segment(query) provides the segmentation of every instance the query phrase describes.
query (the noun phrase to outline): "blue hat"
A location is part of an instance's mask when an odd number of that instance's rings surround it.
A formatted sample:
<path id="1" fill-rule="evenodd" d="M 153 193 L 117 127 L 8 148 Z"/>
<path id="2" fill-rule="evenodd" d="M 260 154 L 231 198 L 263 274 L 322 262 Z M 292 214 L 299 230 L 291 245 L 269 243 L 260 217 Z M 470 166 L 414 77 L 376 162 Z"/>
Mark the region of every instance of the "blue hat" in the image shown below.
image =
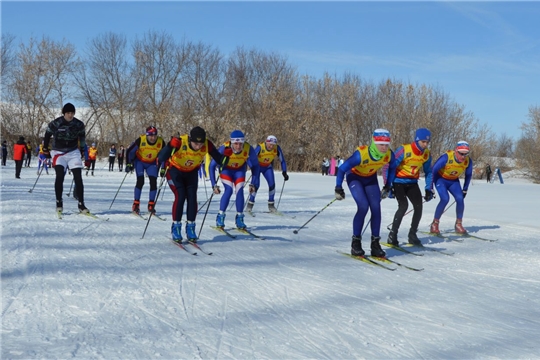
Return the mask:
<path id="1" fill-rule="evenodd" d="M 230 137 L 231 143 L 242 143 L 246 140 L 245 139 L 243 132 L 239 130 L 235 130 L 231 133 Z"/>
<path id="2" fill-rule="evenodd" d="M 429 130 L 425 128 L 420 128 L 416 130 L 415 139 L 415 141 L 431 141 L 431 134 Z"/>

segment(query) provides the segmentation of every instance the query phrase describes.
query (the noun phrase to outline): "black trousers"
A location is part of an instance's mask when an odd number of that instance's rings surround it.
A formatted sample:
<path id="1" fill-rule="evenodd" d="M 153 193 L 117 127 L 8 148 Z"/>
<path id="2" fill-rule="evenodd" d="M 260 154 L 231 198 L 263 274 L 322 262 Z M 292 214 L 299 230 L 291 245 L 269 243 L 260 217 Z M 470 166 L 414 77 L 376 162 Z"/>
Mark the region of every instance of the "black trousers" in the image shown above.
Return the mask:
<path id="1" fill-rule="evenodd" d="M 198 178 L 198 169 L 188 172 L 183 172 L 174 167 L 171 166 L 166 176 L 170 187 L 175 197 L 172 208 L 172 215 L 173 221 L 178 221 L 182 220 L 184 205 L 187 199 L 187 221 L 195 221 L 198 208 L 197 200 Z"/>
<path id="2" fill-rule="evenodd" d="M 412 217 L 410 231 L 416 233 L 420 221 L 422 216 L 423 206 L 423 200 L 421 191 L 417 183 L 407 184 L 394 183 L 394 190 L 393 192 L 395 197 L 398 202 L 398 209 L 395 214 L 392 225 L 392 231 L 397 234 L 403 218 L 408 208 L 408 201 L 409 199 L 413 206 L 413 215 Z"/>
<path id="3" fill-rule="evenodd" d="M 23 166 L 23 161 L 25 160 L 15 160 L 15 174 L 16 178 L 20 178 L 21 170 Z"/>

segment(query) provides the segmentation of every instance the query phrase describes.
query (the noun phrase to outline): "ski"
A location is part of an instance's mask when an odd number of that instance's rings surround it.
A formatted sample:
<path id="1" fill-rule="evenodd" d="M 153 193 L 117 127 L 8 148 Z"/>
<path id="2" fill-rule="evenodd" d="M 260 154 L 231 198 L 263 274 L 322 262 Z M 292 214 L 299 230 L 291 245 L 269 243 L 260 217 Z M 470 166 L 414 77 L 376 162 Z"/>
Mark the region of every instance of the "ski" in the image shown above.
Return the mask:
<path id="1" fill-rule="evenodd" d="M 153 217 L 154 217 L 159 220 L 164 221 L 166 221 L 166 218 L 162 217 L 161 216 L 154 213 L 152 216 Z"/>
<path id="2" fill-rule="evenodd" d="M 390 259 L 385 257 L 378 257 L 371 256 L 367 257 L 369 258 L 376 261 L 380 261 L 386 263 L 392 263 L 398 266 L 403 267 L 410 270 L 415 271 L 422 271 L 425 269 L 423 268 L 417 268 L 406 265 Z"/>
<path id="3" fill-rule="evenodd" d="M 88 212 L 80 212 L 77 214 L 85 216 L 98 220 L 105 221 L 109 221 L 109 218 L 105 218 L 100 216 L 98 216 L 92 213 Z"/>
<path id="4" fill-rule="evenodd" d="M 336 251 L 339 253 L 343 255 L 347 256 L 356 260 L 358 260 L 368 264 L 383 268 L 387 270 L 394 271 L 397 269 L 383 264 L 375 261 L 365 256 L 357 256 L 347 253 L 340 251 Z"/>
<path id="5" fill-rule="evenodd" d="M 281 216 L 289 218 L 294 219 L 297 217 L 295 216 L 291 216 L 279 211 L 271 212 L 273 211 L 268 211 L 264 213 L 271 214 L 278 216 Z"/>
<path id="6" fill-rule="evenodd" d="M 213 226 L 209 226 L 213 229 L 217 231 L 230 237 L 231 238 L 236 239 L 236 236 L 232 234 L 228 231 L 221 227 Z"/>
<path id="7" fill-rule="evenodd" d="M 395 249 L 401 251 L 405 253 L 411 254 L 417 256 L 422 256 L 425 254 L 410 251 L 400 246 L 396 246 L 389 243 L 384 242 L 380 242 L 381 245 Z"/>
<path id="8" fill-rule="evenodd" d="M 147 220 L 149 219 L 145 217 L 139 213 L 133 212 L 131 212 L 132 215 L 136 217 L 146 221 Z"/>
<path id="9" fill-rule="evenodd" d="M 189 239 L 187 243 L 189 244 L 200 251 L 204 254 L 208 255 L 212 255 L 214 253 L 212 252 L 207 252 L 200 247 L 195 241 L 190 240 Z"/>
<path id="10" fill-rule="evenodd" d="M 176 241 L 171 239 L 172 242 L 180 248 L 190 254 L 196 256 L 197 254 L 197 252 L 193 252 L 189 250 L 183 245 L 181 239 L 180 241 Z"/>
<path id="11" fill-rule="evenodd" d="M 455 254 L 455 253 L 451 251 L 447 251 L 438 249 L 431 247 L 422 245 L 418 245 L 406 244 L 405 246 L 409 247 L 413 247 L 425 250 L 436 252 L 446 255 L 451 256 Z"/>
<path id="12" fill-rule="evenodd" d="M 471 238 L 483 241 L 492 242 L 496 242 L 499 240 L 497 239 L 491 239 L 485 238 L 470 234 L 471 233 L 461 234 L 456 233 L 452 232 L 448 232 L 451 234 L 459 235 L 464 237 L 467 238 Z"/>
<path id="13" fill-rule="evenodd" d="M 63 215 L 62 211 L 57 211 L 56 213 L 58 218 L 61 220 L 63 219 Z"/>
<path id="14" fill-rule="evenodd" d="M 249 211 L 244 212 L 250 215 L 250 216 L 255 217 L 256 216 L 253 212 Z"/>
<path id="15" fill-rule="evenodd" d="M 246 228 L 240 229 L 242 228 L 236 228 L 234 229 L 244 234 L 249 235 L 257 239 L 262 240 L 266 240 L 265 238 L 260 236 L 253 233 L 249 230 Z"/>
<path id="16" fill-rule="evenodd" d="M 464 239 L 460 238 L 453 238 L 446 236 L 442 235 L 442 233 L 433 233 L 426 231 L 419 231 L 422 233 L 427 235 L 436 237 L 442 239 L 446 241 L 460 242 L 464 242 Z M 462 234 L 455 234 L 458 235 L 462 236 Z"/>

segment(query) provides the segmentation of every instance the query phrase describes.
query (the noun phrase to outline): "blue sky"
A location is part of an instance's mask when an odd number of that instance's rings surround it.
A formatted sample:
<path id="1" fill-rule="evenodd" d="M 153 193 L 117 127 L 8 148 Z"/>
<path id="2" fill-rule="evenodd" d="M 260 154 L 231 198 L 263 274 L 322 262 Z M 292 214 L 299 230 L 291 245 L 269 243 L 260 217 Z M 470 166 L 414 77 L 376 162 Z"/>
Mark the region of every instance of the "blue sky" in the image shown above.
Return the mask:
<path id="1" fill-rule="evenodd" d="M 540 2 L 278 2 L 126 2 L 49 2 L 1 1 L 2 32 L 14 34 L 18 41 L 26 42 L 31 36 L 39 38 L 45 35 L 56 40 L 67 39 L 82 52 L 88 40 L 105 32 L 123 33 L 131 40 L 150 30 L 164 31 L 178 38 L 213 45 L 226 55 L 239 46 L 283 54 L 300 72 L 319 77 L 326 71 L 332 74 L 355 73 L 367 80 L 377 82 L 390 78 L 418 84 L 427 84 L 439 87 L 499 135 L 505 133 L 517 139 L 521 134 L 520 125 L 527 120 L 529 106 L 540 106 Z"/>

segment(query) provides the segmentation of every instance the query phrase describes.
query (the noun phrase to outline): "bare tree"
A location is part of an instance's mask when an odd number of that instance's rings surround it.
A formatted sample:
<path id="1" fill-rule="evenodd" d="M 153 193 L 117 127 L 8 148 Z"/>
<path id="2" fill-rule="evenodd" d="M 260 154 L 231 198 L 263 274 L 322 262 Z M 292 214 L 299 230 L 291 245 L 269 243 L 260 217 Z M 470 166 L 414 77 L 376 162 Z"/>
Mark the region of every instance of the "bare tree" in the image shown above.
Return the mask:
<path id="1" fill-rule="evenodd" d="M 89 116 L 86 120 L 88 138 L 92 137 L 98 141 L 100 150 L 104 152 L 108 149 L 109 143 L 125 143 L 132 140 L 131 138 L 137 134 L 132 131 L 135 123 L 134 114 L 135 85 L 132 78 L 127 49 L 127 39 L 122 35 L 111 33 L 106 33 L 91 40 L 79 71 L 75 75 L 76 82 L 79 88 L 79 99 L 89 107 Z"/>
<path id="2" fill-rule="evenodd" d="M 518 142 L 519 152 L 519 161 L 521 166 L 526 169 L 529 176 L 535 183 L 540 183 L 540 158 L 538 155 L 540 152 L 540 106 L 531 106 L 529 109 L 529 122 L 523 123 L 521 127 L 523 135 Z"/>
<path id="3" fill-rule="evenodd" d="M 135 62 L 135 67 L 132 74 L 135 82 L 136 96 L 135 104 L 137 129 L 143 130 L 147 125 L 154 125 L 161 129 L 177 127 L 180 122 L 178 115 L 178 94 L 180 90 L 180 80 L 182 69 L 185 64 L 186 56 L 185 47 L 178 45 L 170 34 L 149 31 L 140 39 L 135 39 L 132 51 Z"/>
<path id="4" fill-rule="evenodd" d="M 8 105 L 4 106 L 2 115 L 4 125 L 12 133 L 24 134 L 37 142 L 47 123 L 59 114 L 59 110 L 67 98 L 73 94 L 74 89 L 71 83 L 71 77 L 77 65 L 76 54 L 73 45 L 65 41 L 57 42 L 44 37 L 40 40 L 30 39 L 27 45 L 21 44 L 16 60 L 16 64 L 13 70 L 12 76 L 4 86 L 7 91 L 3 91 L 3 99 Z"/>

